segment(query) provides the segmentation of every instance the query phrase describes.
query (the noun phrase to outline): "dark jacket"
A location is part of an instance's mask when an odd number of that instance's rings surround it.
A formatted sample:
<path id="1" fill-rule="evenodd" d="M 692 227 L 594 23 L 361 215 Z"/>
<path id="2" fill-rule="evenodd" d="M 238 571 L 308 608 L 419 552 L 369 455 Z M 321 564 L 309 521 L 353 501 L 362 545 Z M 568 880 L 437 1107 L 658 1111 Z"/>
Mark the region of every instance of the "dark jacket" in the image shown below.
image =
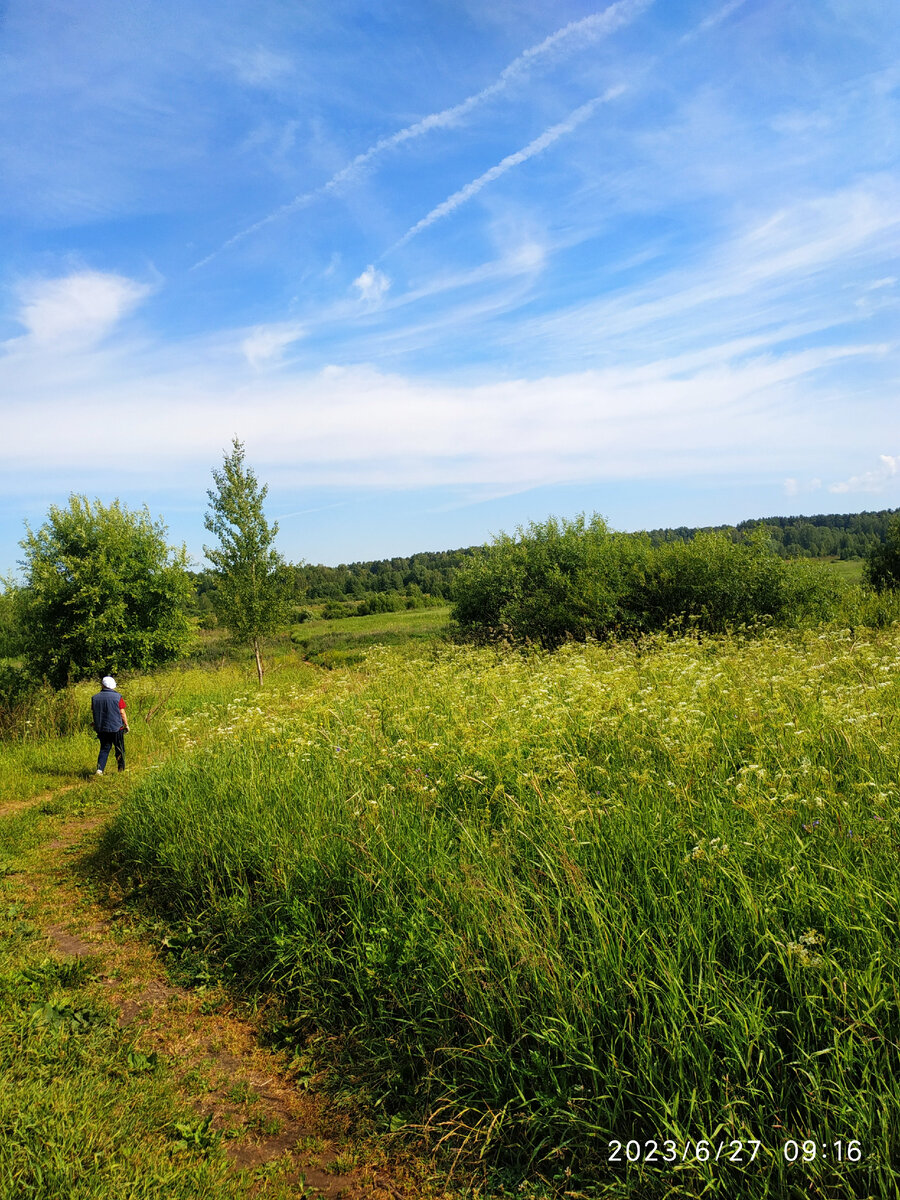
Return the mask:
<path id="1" fill-rule="evenodd" d="M 115 691 L 104 690 L 91 697 L 93 726 L 96 733 L 114 733 L 124 729 L 124 722 L 119 705 L 121 694 Z"/>

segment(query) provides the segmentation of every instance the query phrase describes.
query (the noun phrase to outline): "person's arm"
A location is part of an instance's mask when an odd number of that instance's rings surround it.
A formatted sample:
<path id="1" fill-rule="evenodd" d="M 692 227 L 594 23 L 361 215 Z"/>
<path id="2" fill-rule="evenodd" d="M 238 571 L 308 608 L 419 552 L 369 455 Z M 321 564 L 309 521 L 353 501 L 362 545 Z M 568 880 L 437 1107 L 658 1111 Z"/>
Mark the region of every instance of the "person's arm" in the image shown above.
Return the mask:
<path id="1" fill-rule="evenodd" d="M 119 703 L 120 716 L 122 718 L 124 730 L 130 732 L 130 728 L 126 712 L 126 704 L 124 698 L 120 698 Z"/>

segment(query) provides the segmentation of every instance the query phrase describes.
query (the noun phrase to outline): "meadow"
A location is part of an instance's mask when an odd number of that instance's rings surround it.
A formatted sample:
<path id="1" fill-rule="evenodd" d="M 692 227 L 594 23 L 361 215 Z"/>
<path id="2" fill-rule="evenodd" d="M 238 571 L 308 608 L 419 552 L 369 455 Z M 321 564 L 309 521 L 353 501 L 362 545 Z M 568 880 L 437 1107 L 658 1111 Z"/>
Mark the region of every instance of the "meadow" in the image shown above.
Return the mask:
<path id="1" fill-rule="evenodd" d="M 183 943 L 246 993 L 266 998 L 275 1034 L 324 1085 L 352 1089 L 384 1123 L 447 1155 L 459 1172 L 489 1169 L 496 1188 L 526 1186 L 574 1196 L 897 1196 L 900 1143 L 900 965 L 897 952 L 899 631 L 835 628 L 565 646 L 555 653 L 476 648 L 412 639 L 406 645 L 366 647 L 354 669 L 322 671 L 280 659 L 262 692 L 199 670 L 144 679 L 142 703 L 155 710 L 156 760 L 127 794 L 105 837 L 106 861 L 139 902 L 185 932 Z"/>

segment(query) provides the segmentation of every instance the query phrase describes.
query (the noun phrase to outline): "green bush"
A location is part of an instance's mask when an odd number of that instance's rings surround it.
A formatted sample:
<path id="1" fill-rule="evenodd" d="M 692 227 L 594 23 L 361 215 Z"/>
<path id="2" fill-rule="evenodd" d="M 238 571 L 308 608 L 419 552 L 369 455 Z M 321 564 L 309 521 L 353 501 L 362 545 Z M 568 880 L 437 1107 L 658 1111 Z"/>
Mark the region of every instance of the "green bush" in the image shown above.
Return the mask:
<path id="1" fill-rule="evenodd" d="M 839 617 L 841 624 L 852 628 L 857 626 L 873 628 L 884 628 L 900 622 L 900 591 L 890 590 L 876 591 L 871 588 L 855 586 L 847 589 L 842 599 Z"/>
<path id="2" fill-rule="evenodd" d="M 566 641 L 605 636 L 628 623 L 627 600 L 636 582 L 643 578 L 646 561 L 651 551 L 648 539 L 611 533 L 601 517 L 594 515 L 589 521 L 582 515 L 572 521 L 551 517 L 543 523 L 533 523 L 515 537 L 503 534 L 457 578 L 453 618 L 464 631 L 478 640 L 533 641 L 552 648 Z"/>
<path id="3" fill-rule="evenodd" d="M 356 614 L 356 606 L 352 604 L 346 604 L 335 601 L 330 601 L 324 607 L 321 613 L 321 619 L 331 620 L 347 618 Z"/>
<path id="4" fill-rule="evenodd" d="M 738 540 L 719 532 L 699 533 L 693 540 L 652 545 L 647 535 L 614 534 L 597 515 L 572 521 L 553 519 L 518 530 L 517 536 L 502 535 L 457 578 L 453 616 L 460 630 L 472 639 L 538 643 L 551 649 L 567 641 L 690 627 L 713 633 L 759 623 L 788 625 L 829 619 L 836 612 L 843 584 L 818 564 L 785 561 L 775 555 L 762 534 Z"/>
<path id="5" fill-rule="evenodd" d="M 23 652 L 25 639 L 21 623 L 18 590 L 13 582 L 6 580 L 4 589 L 0 594 L 0 659 L 17 657 Z"/>
<path id="6" fill-rule="evenodd" d="M 362 601 L 357 609 L 356 614 L 362 616 L 404 611 L 408 608 L 416 606 L 409 603 L 405 595 L 397 592 L 380 592 L 371 594 L 368 599 Z"/>
<path id="7" fill-rule="evenodd" d="M 51 506 L 46 523 L 36 532 L 29 529 L 21 544 L 25 553 L 25 586 L 19 591 L 20 617 L 25 634 L 25 655 L 34 676 L 47 678 L 55 687 L 94 674 L 148 668 L 180 657 L 188 641 L 191 629 L 184 611 L 191 594 L 185 550 L 173 550 L 167 545 L 165 524 L 153 521 L 146 508 L 134 513 L 115 500 L 109 507 L 73 494 L 67 507 Z"/>
<path id="8" fill-rule="evenodd" d="M 826 620 L 835 613 L 842 584 L 820 565 L 799 561 L 786 561 L 773 553 L 766 539 L 759 534 L 738 542 L 719 532 L 700 532 L 692 541 L 662 544 L 651 551 L 644 581 L 636 581 L 630 602 L 635 626 L 649 632 L 671 625 L 694 626 L 708 632 L 722 632 L 742 625 L 767 624 L 789 625 L 811 620 Z"/>
<path id="9" fill-rule="evenodd" d="M 885 541 L 870 548 L 866 560 L 863 578 L 878 592 L 896 589 L 900 590 L 900 516 L 896 516 L 889 520 Z"/>

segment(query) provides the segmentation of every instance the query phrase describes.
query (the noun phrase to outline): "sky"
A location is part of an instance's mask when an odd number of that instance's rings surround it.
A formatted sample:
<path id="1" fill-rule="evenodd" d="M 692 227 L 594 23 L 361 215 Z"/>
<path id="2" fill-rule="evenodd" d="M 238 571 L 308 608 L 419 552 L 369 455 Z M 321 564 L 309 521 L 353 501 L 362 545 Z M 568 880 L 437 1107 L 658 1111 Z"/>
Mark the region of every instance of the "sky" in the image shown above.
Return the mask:
<path id="1" fill-rule="evenodd" d="M 210 474 L 238 436 L 259 479 L 286 559 L 333 564 L 470 545 L 552 514 L 600 513 L 617 529 L 730 523 L 753 517 L 900 507 L 900 23 L 896 0 L 553 0 L 25 0 L 0 0 L 0 573 L 16 569 L 20 539 L 73 493 L 149 509 L 201 565 Z"/>

